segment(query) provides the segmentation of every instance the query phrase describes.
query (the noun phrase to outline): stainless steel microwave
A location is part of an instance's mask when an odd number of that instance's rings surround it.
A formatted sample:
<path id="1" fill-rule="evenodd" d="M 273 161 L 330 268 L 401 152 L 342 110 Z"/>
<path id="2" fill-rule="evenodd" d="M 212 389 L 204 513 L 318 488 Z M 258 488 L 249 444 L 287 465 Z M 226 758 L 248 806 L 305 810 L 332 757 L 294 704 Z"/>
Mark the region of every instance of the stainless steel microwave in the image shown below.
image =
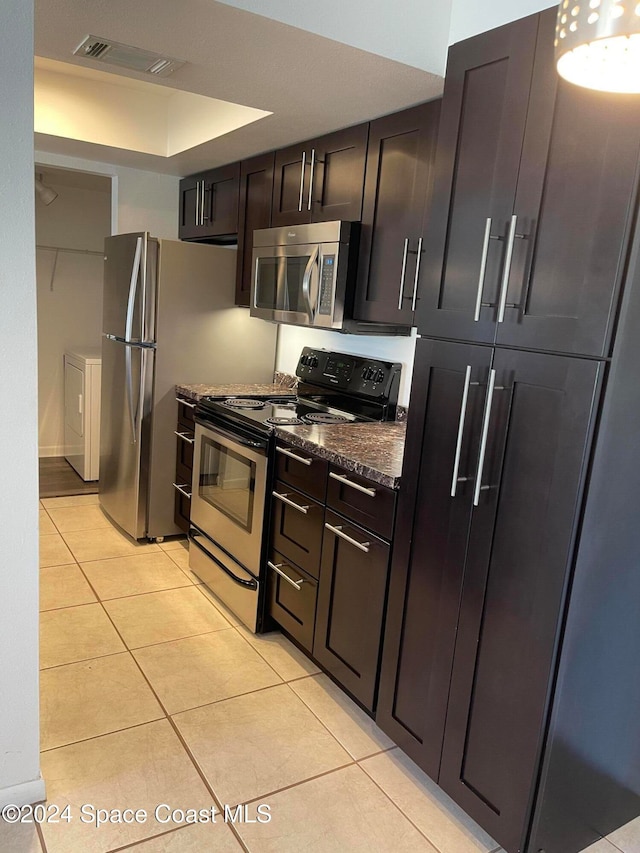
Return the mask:
<path id="1" fill-rule="evenodd" d="M 346 327 L 351 316 L 355 285 L 359 230 L 359 223 L 329 221 L 324 222 L 258 230 L 254 231 L 252 263 L 253 271 L 250 305 L 250 315 L 266 320 L 303 326 L 340 330 Z"/>

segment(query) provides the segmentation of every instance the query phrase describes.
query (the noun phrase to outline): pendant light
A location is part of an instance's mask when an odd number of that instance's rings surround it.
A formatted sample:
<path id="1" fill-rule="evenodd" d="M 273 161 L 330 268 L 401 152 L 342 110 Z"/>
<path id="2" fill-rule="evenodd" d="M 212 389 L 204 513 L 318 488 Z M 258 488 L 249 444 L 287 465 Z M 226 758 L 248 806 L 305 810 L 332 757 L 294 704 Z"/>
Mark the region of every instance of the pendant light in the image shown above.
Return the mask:
<path id="1" fill-rule="evenodd" d="M 571 83 L 602 91 L 626 93 L 640 93 L 640 0 L 561 0 L 558 13 L 555 42 L 557 67 L 559 74 Z"/>

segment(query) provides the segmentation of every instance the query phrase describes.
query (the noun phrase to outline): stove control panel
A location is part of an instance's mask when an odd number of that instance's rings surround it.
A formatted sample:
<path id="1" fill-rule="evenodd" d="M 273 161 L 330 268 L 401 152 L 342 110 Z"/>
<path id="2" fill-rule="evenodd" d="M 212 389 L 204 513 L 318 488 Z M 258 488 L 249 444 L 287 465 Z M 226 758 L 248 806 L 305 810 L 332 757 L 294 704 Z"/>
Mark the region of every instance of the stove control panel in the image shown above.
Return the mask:
<path id="1" fill-rule="evenodd" d="M 378 360 L 373 358 L 304 347 L 301 354 L 295 374 L 303 382 L 326 388 L 336 388 L 346 393 L 378 401 L 397 402 L 397 397 L 401 368 L 401 364 Z"/>

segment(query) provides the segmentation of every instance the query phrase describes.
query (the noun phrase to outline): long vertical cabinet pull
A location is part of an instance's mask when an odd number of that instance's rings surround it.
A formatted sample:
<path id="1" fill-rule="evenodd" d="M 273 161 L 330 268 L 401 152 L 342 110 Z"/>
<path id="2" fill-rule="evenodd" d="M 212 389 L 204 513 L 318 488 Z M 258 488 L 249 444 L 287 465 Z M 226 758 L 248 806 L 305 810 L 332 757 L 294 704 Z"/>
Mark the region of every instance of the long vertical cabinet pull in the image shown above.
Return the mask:
<path id="1" fill-rule="evenodd" d="M 473 505 L 477 507 L 479 503 L 481 487 L 488 434 L 496 376 L 496 371 L 492 368 L 489 372 L 489 377 L 485 407 L 481 437 L 476 480 L 474 492 Z"/>
<path id="2" fill-rule="evenodd" d="M 196 227 L 199 225 L 200 193 L 200 181 L 196 181 L 196 198 L 194 210 L 194 224 Z"/>
<path id="3" fill-rule="evenodd" d="M 492 217 L 487 217 L 486 222 L 481 259 L 474 317 L 474 322 L 479 322 L 480 318 L 480 313 L 482 305 L 482 298 L 488 255 L 489 245 L 491 237 Z"/>
<path id="4" fill-rule="evenodd" d="M 516 236 L 517 215 L 513 215 L 510 222 L 508 234 L 502 284 L 500 294 L 498 313 L 498 323 L 504 322 L 508 286 L 511 268 L 514 244 Z"/>
<path id="5" fill-rule="evenodd" d="M 419 278 L 423 241 L 423 237 L 420 237 L 418 241 L 417 255 L 412 298 L 411 311 L 415 311 Z"/>
<path id="6" fill-rule="evenodd" d="M 399 294 L 398 306 L 398 310 L 401 310 L 402 304 L 406 271 L 407 260 L 409 243 L 409 238 L 407 237 L 404 242 L 403 256 L 401 270 Z"/>
<path id="7" fill-rule="evenodd" d="M 451 493 L 452 498 L 456 498 L 460 459 L 468 398 L 470 383 L 472 366 L 467 364 L 466 369 L 463 391 L 460 414 L 457 438 L 452 480 Z"/>
<path id="8" fill-rule="evenodd" d="M 300 185 L 299 194 L 299 199 L 298 212 L 302 212 L 303 203 L 304 181 L 304 177 L 306 161 L 306 153 L 304 150 L 302 154 L 301 169 Z"/>
<path id="9" fill-rule="evenodd" d="M 200 215 L 200 225 L 204 227 L 205 215 L 205 182 L 203 179 L 202 184 L 201 196 Z"/>
<path id="10" fill-rule="evenodd" d="M 309 185 L 308 204 L 307 208 L 310 212 L 312 208 L 312 197 L 314 180 L 315 160 L 315 148 L 312 148 L 311 154 L 310 169 L 310 180 Z"/>

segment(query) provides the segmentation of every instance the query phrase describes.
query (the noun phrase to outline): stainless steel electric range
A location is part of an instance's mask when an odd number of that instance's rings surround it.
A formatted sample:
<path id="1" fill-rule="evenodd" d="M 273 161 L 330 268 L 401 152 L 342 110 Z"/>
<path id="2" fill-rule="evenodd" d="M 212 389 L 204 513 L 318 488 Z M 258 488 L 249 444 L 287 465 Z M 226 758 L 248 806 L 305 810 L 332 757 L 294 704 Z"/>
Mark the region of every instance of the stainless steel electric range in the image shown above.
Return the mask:
<path id="1" fill-rule="evenodd" d="M 251 631 L 260 632 L 265 626 L 264 610 L 267 538 L 276 427 L 308 424 L 352 424 L 395 419 L 401 368 L 401 364 L 304 347 L 295 372 L 299 380 L 296 393 L 274 397 L 208 397 L 199 402 L 195 414 L 196 421 L 190 528 L 190 567 Z"/>

